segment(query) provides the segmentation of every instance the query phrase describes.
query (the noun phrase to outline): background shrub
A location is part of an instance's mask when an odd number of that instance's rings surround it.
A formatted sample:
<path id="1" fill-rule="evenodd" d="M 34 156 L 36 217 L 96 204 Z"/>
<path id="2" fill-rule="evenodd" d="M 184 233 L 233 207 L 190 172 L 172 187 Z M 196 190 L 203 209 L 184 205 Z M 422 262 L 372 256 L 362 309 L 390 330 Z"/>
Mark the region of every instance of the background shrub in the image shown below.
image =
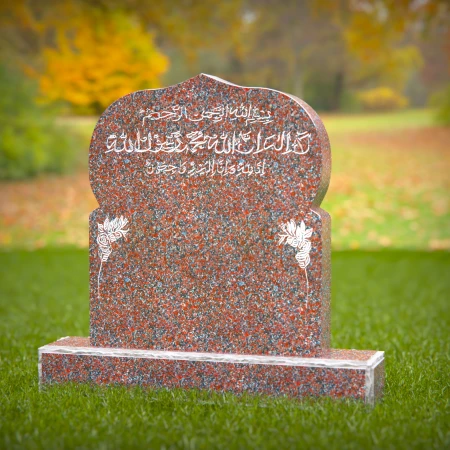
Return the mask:
<path id="1" fill-rule="evenodd" d="M 362 108 L 367 111 L 386 111 L 404 108 L 408 105 L 408 99 L 391 88 L 387 87 L 378 87 L 376 88 L 360 92 L 358 96 Z"/>
<path id="2" fill-rule="evenodd" d="M 358 94 L 349 90 L 345 90 L 340 99 L 340 111 L 347 113 L 360 113 L 362 109 L 361 101 Z"/>
<path id="3" fill-rule="evenodd" d="M 80 145 L 80 139 L 57 124 L 54 113 L 48 108 L 35 103 L 36 90 L 34 85 L 18 73 L 4 66 L 0 66 L 0 179 L 17 179 L 30 177 L 47 172 L 60 173 L 68 171 L 73 168 Z"/>
<path id="4" fill-rule="evenodd" d="M 445 88 L 439 91 L 432 95 L 429 102 L 431 107 L 435 108 L 435 119 L 438 124 L 447 126 L 450 125 L 450 83 Z"/>

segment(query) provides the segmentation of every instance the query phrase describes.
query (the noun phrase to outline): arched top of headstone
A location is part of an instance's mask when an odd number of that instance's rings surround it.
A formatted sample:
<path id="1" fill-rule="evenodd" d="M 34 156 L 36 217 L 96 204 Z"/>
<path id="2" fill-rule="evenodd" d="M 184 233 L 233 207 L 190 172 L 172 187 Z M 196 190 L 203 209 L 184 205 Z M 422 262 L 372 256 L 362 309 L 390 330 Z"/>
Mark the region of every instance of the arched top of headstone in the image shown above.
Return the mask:
<path id="1" fill-rule="evenodd" d="M 102 208 L 148 209 L 156 206 L 160 198 L 170 195 L 174 200 L 185 201 L 187 191 L 192 200 L 219 188 L 224 199 L 229 192 L 240 191 L 243 197 L 256 193 L 260 201 L 267 202 L 272 199 L 307 208 L 312 205 L 320 205 L 328 186 L 330 174 L 330 154 L 328 138 L 322 122 L 312 108 L 296 97 L 266 88 L 241 87 L 212 76 L 201 74 L 179 84 L 161 89 L 138 91 L 125 96 L 113 103 L 100 117 L 92 137 L 89 159 L 91 188 Z"/>

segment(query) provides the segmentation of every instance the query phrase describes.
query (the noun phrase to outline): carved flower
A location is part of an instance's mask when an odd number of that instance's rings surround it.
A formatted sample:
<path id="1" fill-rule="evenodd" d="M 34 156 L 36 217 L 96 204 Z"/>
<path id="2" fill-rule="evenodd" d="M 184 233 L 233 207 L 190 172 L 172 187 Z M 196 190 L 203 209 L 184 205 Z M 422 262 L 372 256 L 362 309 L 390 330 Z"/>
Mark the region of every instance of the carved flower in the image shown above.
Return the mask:
<path id="1" fill-rule="evenodd" d="M 120 215 L 120 218 L 116 218 L 110 221 L 107 217 L 103 223 L 98 223 L 98 232 L 97 236 L 98 252 L 101 261 L 97 279 L 97 294 L 99 300 L 100 298 L 100 279 L 102 271 L 103 263 L 107 261 L 112 252 L 112 248 L 111 244 L 121 238 L 125 238 L 129 230 L 125 228 L 129 220 Z"/>
<path id="2" fill-rule="evenodd" d="M 103 232 L 102 232 L 98 234 L 97 238 L 97 242 L 99 246 L 99 255 L 102 261 L 107 261 L 108 258 L 112 251 L 112 246 L 111 248 L 110 240 L 107 234 Z"/>
<path id="3" fill-rule="evenodd" d="M 295 248 L 296 248 L 301 244 L 301 240 L 297 238 L 295 238 L 289 237 L 287 241 L 288 241 L 288 244 Z"/>
<path id="4" fill-rule="evenodd" d="M 299 248 L 303 245 L 304 241 L 311 237 L 313 229 L 309 228 L 307 229 L 303 220 L 298 227 L 294 220 L 291 220 L 285 224 L 281 224 L 281 228 L 283 232 L 280 236 L 279 244 L 287 244 L 295 248 Z"/>
<path id="5" fill-rule="evenodd" d="M 299 251 L 295 256 L 295 257 L 299 264 L 302 269 L 304 269 L 308 266 L 310 262 L 310 258 L 309 253 L 311 249 L 311 242 L 305 239 L 299 249 Z"/>
<path id="6" fill-rule="evenodd" d="M 306 281 L 306 308 L 308 308 L 309 285 L 307 267 L 310 263 L 310 258 L 309 253 L 311 249 L 311 242 L 309 239 L 313 232 L 312 228 L 307 228 L 303 220 L 299 226 L 292 219 L 288 222 L 281 225 L 282 233 L 279 234 L 280 239 L 279 244 L 290 245 L 298 250 L 295 256 L 300 268 L 304 270 Z"/>
<path id="7" fill-rule="evenodd" d="M 112 251 L 111 243 L 115 242 L 121 238 L 126 236 L 126 234 L 129 230 L 123 228 L 128 224 L 128 220 L 121 216 L 120 218 L 116 218 L 110 221 L 107 217 L 103 224 L 99 223 L 98 228 L 97 242 L 99 247 L 99 255 L 102 261 L 106 262 Z"/>
<path id="8" fill-rule="evenodd" d="M 97 243 L 98 243 L 100 247 L 109 247 L 110 245 L 110 241 L 107 234 L 103 232 L 104 233 L 99 233 L 97 237 Z"/>

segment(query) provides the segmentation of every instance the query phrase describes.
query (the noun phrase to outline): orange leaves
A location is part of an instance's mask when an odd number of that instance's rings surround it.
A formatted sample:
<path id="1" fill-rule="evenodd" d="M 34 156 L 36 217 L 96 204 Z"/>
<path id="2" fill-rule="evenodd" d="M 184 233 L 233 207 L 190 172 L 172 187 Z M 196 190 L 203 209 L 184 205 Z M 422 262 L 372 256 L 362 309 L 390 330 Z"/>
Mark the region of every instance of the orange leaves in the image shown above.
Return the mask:
<path id="1" fill-rule="evenodd" d="M 83 112 L 99 112 L 127 93 L 141 89 L 160 87 L 160 78 L 167 69 L 169 63 L 167 57 L 158 50 L 154 43 L 153 36 L 144 30 L 128 16 L 116 13 L 105 14 L 93 14 L 88 17 L 76 16 L 68 20 L 64 27 L 58 30 L 55 48 L 45 48 L 43 52 L 44 69 L 39 78 L 41 92 L 48 101 L 67 101 Z"/>

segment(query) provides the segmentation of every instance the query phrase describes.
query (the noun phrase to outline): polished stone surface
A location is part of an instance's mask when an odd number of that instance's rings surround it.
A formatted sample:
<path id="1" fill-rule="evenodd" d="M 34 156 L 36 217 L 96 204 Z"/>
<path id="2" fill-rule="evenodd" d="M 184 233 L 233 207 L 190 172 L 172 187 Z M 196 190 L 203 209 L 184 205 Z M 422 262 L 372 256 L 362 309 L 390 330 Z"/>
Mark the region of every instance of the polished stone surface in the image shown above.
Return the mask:
<path id="1" fill-rule="evenodd" d="M 350 398 L 372 404 L 381 397 L 384 383 L 384 352 L 352 350 L 327 350 L 323 358 L 270 356 L 189 352 L 169 352 L 165 351 L 109 348 L 91 346 L 88 338 L 67 337 L 41 348 L 39 352 L 41 384 L 69 382 L 138 385 L 151 388 L 196 388 L 221 391 L 227 391 L 239 394 L 246 392 L 273 395 L 287 395 L 293 397 L 313 397 L 328 396 L 336 398 Z"/>
<path id="2" fill-rule="evenodd" d="M 329 142 L 324 126 L 315 112 L 300 99 L 269 89 L 240 87 L 211 76 L 200 75 L 178 85 L 163 89 L 136 92 L 119 99 L 104 112 L 95 128 L 90 149 L 90 181 L 100 207 L 90 215 L 90 338 L 66 337 L 39 349 L 40 384 L 74 382 L 210 389 L 238 393 L 248 392 L 297 397 L 322 396 L 359 399 L 371 404 L 382 396 L 384 384 L 384 352 L 330 349 L 330 216 L 319 207 L 329 184 L 331 161 Z"/>
<path id="3" fill-rule="evenodd" d="M 330 171 L 330 149 L 327 135 L 320 119 L 305 103 L 286 94 L 267 89 L 239 87 L 205 75 L 200 75 L 181 84 L 164 89 L 135 92 L 118 100 L 102 115 L 94 132 L 90 150 L 90 180 L 101 207 L 92 213 L 90 220 L 91 334 L 93 345 L 132 348 L 286 355 L 315 355 L 329 347 L 330 255 L 330 218 L 319 206 L 328 186 Z M 122 227 L 111 221 L 127 221 Z"/>

